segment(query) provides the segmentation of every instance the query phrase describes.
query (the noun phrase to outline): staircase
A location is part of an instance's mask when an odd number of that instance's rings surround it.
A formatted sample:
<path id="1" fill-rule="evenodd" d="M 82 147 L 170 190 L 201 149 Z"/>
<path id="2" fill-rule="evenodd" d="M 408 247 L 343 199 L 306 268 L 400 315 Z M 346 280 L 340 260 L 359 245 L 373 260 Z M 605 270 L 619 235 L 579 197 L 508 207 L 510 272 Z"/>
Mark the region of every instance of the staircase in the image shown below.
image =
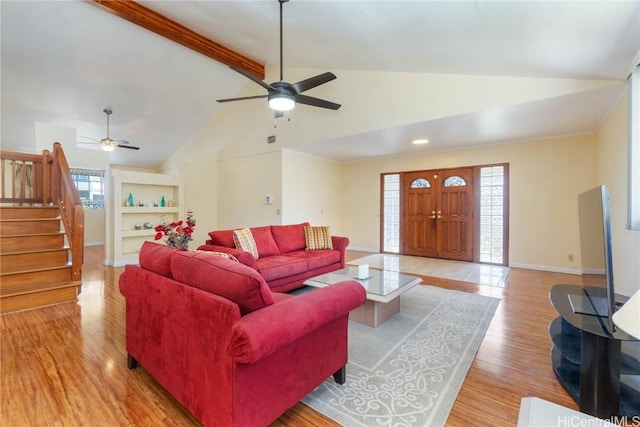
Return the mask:
<path id="1" fill-rule="evenodd" d="M 81 290 L 84 215 L 77 193 L 69 175 L 67 180 L 61 170 L 67 165 L 61 147 L 56 142 L 53 156 L 46 149 L 42 156 L 2 152 L 1 173 L 3 185 L 0 202 L 0 314 L 76 300 Z M 61 163 L 62 168 L 57 168 L 56 163 Z"/>

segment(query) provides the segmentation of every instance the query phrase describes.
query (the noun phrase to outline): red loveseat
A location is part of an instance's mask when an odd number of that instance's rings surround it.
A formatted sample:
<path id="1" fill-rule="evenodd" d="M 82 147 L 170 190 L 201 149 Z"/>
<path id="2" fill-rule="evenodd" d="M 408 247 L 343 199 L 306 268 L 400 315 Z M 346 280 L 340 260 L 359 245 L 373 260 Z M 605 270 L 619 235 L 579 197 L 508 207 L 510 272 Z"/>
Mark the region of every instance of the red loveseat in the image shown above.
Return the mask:
<path id="1" fill-rule="evenodd" d="M 358 282 L 348 281 L 297 296 L 272 293 L 261 276 L 254 270 L 238 262 L 208 253 L 176 250 L 156 243 L 144 242 L 140 252 L 140 266 L 127 265 L 119 280 L 119 287 L 126 300 L 126 348 L 129 368 L 134 368 L 139 364 L 198 419 L 206 426 L 267 426 L 321 383 L 333 375 L 337 383 L 344 383 L 347 358 L 347 338 L 348 314 L 365 301 L 365 290 Z"/>
<path id="2" fill-rule="evenodd" d="M 345 251 L 349 243 L 348 237 L 331 236 L 332 249 L 324 250 L 306 250 L 306 243 L 304 227 L 310 224 L 306 222 L 301 224 L 285 225 L 275 225 L 250 228 L 258 251 L 259 256 L 256 260 L 250 253 L 236 248 L 233 237 L 234 230 L 220 230 L 208 232 L 210 239 L 197 249 L 201 250 L 223 252 L 234 255 L 240 262 L 256 270 L 264 279 L 273 292 L 285 292 L 302 287 L 303 282 L 308 278 L 340 269 L 345 267 Z"/>

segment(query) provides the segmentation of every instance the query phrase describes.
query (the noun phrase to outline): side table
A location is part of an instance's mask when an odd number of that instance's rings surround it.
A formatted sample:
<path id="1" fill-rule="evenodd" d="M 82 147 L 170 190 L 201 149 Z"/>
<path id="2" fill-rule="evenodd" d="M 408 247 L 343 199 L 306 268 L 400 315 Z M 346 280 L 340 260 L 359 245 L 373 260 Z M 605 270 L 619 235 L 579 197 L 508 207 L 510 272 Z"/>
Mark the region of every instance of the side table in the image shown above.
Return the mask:
<path id="1" fill-rule="evenodd" d="M 621 351 L 621 341 L 639 341 L 621 330 L 615 331 L 613 335 L 603 330 L 597 317 L 574 312 L 569 301 L 569 295 L 583 295 L 583 286 L 559 284 L 553 286 L 550 292 L 550 301 L 560 316 L 549 324 L 549 334 L 554 344 L 551 353 L 553 369 L 561 384 L 579 406 L 580 411 L 604 419 L 622 416 L 632 416 L 640 414 L 640 391 L 620 383 L 620 374 L 640 375 L 640 362 L 638 354 L 627 354 Z M 590 293 L 597 296 L 599 291 L 604 294 L 605 290 L 600 288 L 588 288 Z M 617 296 L 619 302 L 623 302 L 627 297 Z"/>

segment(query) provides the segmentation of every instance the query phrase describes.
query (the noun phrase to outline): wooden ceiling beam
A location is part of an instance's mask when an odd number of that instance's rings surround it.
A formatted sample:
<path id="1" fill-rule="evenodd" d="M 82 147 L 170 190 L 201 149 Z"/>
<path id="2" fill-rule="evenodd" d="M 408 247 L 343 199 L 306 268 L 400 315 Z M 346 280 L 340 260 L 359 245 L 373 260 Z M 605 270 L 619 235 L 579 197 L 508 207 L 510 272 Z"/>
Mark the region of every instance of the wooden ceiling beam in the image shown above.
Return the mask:
<path id="1" fill-rule="evenodd" d="M 254 75 L 262 81 L 265 77 L 265 71 L 263 65 L 203 36 L 164 16 L 134 1 L 124 0 L 89 0 L 94 4 L 122 18 L 164 37 L 226 65 L 239 67 Z"/>

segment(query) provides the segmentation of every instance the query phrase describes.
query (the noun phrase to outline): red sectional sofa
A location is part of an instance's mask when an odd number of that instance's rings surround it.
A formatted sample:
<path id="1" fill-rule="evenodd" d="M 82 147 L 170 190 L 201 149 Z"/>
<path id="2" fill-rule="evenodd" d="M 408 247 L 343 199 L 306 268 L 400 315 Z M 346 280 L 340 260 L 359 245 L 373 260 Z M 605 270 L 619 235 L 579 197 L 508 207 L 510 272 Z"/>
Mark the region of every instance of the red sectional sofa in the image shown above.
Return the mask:
<path id="1" fill-rule="evenodd" d="M 309 278 L 345 267 L 345 251 L 349 243 L 349 239 L 345 237 L 331 236 L 333 249 L 327 250 L 306 250 L 306 244 L 304 227 L 310 224 L 306 222 L 301 224 L 283 225 L 275 225 L 250 228 L 258 250 L 259 256 L 257 260 L 249 253 L 236 248 L 233 237 L 234 230 L 224 230 L 212 231 L 208 233 L 210 238 L 198 250 L 222 252 L 232 254 L 242 263 L 256 270 L 264 279 L 273 292 L 285 292 L 302 287 L 302 283 Z"/>
<path id="2" fill-rule="evenodd" d="M 208 253 L 184 251 L 145 241 L 140 252 L 140 266 L 127 265 L 119 280 L 119 287 L 126 300 L 126 348 L 129 368 L 133 369 L 139 364 L 198 419 L 206 426 L 238 427 L 267 426 L 322 382 L 333 376 L 338 383 L 344 383 L 347 358 L 347 338 L 348 314 L 365 301 L 365 290 L 358 282 L 348 281 L 297 296 L 273 293 L 260 274 L 241 263 Z"/>

